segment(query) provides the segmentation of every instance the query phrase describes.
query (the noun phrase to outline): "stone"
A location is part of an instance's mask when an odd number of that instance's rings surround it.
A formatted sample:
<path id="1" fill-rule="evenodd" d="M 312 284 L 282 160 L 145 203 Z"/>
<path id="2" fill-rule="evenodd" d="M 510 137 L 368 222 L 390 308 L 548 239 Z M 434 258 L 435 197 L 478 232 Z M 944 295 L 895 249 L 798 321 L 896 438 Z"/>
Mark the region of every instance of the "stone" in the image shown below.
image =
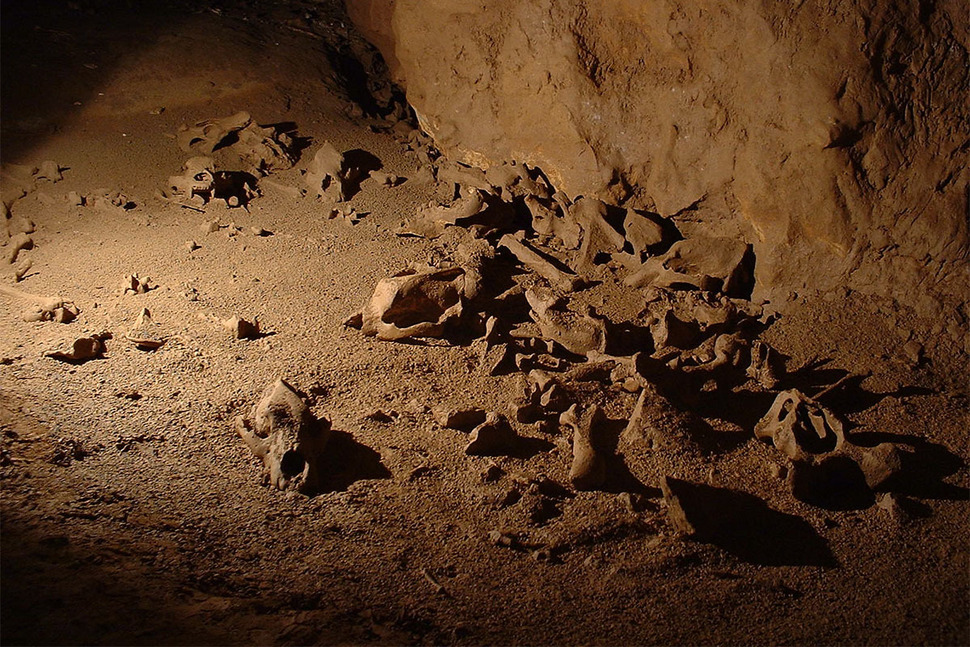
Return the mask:
<path id="1" fill-rule="evenodd" d="M 126 276 L 122 283 L 122 293 L 125 295 L 144 294 L 156 288 L 149 277 L 141 277 L 136 273 L 131 275 Z"/>
<path id="2" fill-rule="evenodd" d="M 137 349 L 147 351 L 155 350 L 161 347 L 166 341 L 165 337 L 160 334 L 157 324 L 153 322 L 150 311 L 143 307 L 134 325 L 125 333 L 125 338 L 133 344 Z"/>
<path id="3" fill-rule="evenodd" d="M 424 131 L 447 156 L 485 169 L 509 160 L 539 168 L 558 191 L 690 221 L 711 232 L 744 231 L 758 256 L 758 288 L 780 294 L 803 285 L 824 290 L 844 281 L 867 292 L 894 296 L 928 314 L 933 301 L 957 308 L 965 295 L 968 236 L 964 184 L 969 152 L 962 148 L 970 116 L 963 62 L 953 56 L 964 49 L 965 6 L 953 1 L 880 13 L 859 0 L 809 19 L 781 4 L 711 0 L 700 13 L 686 3 L 527 3 L 493 0 L 486 11 L 470 11 L 467 4 L 421 1 L 355 0 L 346 4 L 349 17 L 382 53 L 393 79 L 405 90 Z M 909 92 L 892 92 L 893 78 L 912 52 L 925 52 L 925 60 L 941 62 L 927 74 L 915 75 Z M 912 137 L 912 115 L 924 115 L 925 136 Z M 773 101 L 752 100 L 751 88 L 772 88 Z M 903 34 L 879 47 L 863 47 L 885 33 Z M 940 271 L 927 275 L 925 265 L 912 259 L 938 260 Z M 939 187 L 929 194 L 907 191 L 912 186 Z M 499 43 L 478 34 L 501 34 Z M 813 69 L 810 75 L 792 74 L 795 69 Z M 866 115 L 886 115 L 874 122 Z"/>

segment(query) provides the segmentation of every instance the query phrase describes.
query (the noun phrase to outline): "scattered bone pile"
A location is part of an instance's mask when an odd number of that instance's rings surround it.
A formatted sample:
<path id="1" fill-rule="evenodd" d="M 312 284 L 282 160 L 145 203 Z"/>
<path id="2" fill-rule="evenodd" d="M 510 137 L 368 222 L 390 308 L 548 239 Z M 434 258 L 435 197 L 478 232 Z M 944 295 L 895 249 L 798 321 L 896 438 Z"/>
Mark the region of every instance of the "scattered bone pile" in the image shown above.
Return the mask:
<path id="1" fill-rule="evenodd" d="M 554 189 L 540 171 L 515 162 L 494 166 L 485 171 L 440 159 L 421 136 L 411 132 L 406 139 L 425 163 L 423 174 L 446 186 L 455 198 L 449 203 L 423 205 L 396 230 L 399 235 L 437 239 L 453 228 L 458 245 L 431 264 L 421 262 L 379 282 L 364 309 L 345 323 L 386 342 L 430 337 L 479 348 L 480 372 L 494 376 L 517 373 L 520 386 L 507 411 L 485 411 L 473 405 L 459 410 L 431 407 L 440 425 L 470 434 L 465 454 L 514 456 L 522 440 L 513 425 L 532 425 L 545 436 L 567 435 L 573 445 L 569 479 L 574 490 L 601 490 L 610 478 L 603 399 L 622 391 L 638 395 L 621 437 L 640 452 L 658 450 L 701 458 L 706 450 L 690 404 L 712 390 L 726 398 L 737 388 L 777 393 L 777 399 L 755 430 L 756 437 L 773 444 L 792 464 L 784 471 L 795 496 L 810 503 L 824 498 L 825 488 L 840 487 L 848 470 L 862 473 L 866 487 L 877 490 L 901 468 L 901 452 L 892 444 L 869 449 L 848 444 L 837 415 L 791 386 L 782 355 L 758 337 L 775 316 L 749 298 L 753 285 L 754 258 L 750 246 L 732 239 L 699 235 L 684 238 L 672 221 L 650 213 L 613 207 L 591 198 L 572 200 Z M 605 283 L 639 291 L 644 306 L 635 320 L 611 321 L 583 302 L 583 292 Z"/>
<path id="2" fill-rule="evenodd" d="M 161 197 L 200 211 L 212 200 L 223 200 L 228 207 L 243 206 L 259 195 L 258 179 L 273 172 L 291 168 L 296 160 L 295 143 L 292 135 L 275 126 L 259 126 L 247 112 L 240 112 L 228 117 L 203 121 L 191 126 L 183 126 L 175 136 L 182 151 L 195 154 L 184 163 L 182 174 L 169 178 L 167 190 L 161 193 Z M 229 165 L 232 170 L 221 170 Z"/>

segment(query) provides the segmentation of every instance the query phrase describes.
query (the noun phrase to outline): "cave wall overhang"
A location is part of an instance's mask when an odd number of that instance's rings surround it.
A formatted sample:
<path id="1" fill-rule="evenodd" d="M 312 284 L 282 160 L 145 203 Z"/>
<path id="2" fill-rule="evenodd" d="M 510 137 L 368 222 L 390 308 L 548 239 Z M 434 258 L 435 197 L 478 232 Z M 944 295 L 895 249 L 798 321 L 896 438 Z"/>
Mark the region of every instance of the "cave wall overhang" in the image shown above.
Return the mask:
<path id="1" fill-rule="evenodd" d="M 588 196 L 673 217 L 690 212 L 689 224 L 742 238 L 755 247 L 758 291 L 763 295 L 844 286 L 896 299 L 930 318 L 947 318 L 951 325 L 966 325 L 968 138 L 968 16 L 960 0 L 938 2 L 857 0 L 842 2 L 773 3 L 756 0 L 584 2 L 580 0 L 481 0 L 346 0 L 351 19 L 384 56 L 394 80 L 403 87 L 422 127 L 448 156 L 482 168 L 509 159 L 536 165 L 569 197 Z"/>

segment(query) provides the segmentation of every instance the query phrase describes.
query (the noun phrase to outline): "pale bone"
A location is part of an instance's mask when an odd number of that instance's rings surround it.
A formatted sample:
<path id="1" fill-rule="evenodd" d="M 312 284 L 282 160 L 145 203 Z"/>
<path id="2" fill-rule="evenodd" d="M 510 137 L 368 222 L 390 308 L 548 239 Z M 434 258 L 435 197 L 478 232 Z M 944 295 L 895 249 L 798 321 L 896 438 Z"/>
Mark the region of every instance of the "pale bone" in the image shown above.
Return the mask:
<path id="1" fill-rule="evenodd" d="M 771 440 L 774 446 L 793 460 L 807 459 L 814 455 L 827 454 L 840 450 L 845 442 L 845 438 L 842 424 L 835 414 L 819 403 L 796 390 L 790 389 L 779 393 L 769 411 L 758 423 L 755 428 L 755 435 L 762 440 Z"/>
<path id="2" fill-rule="evenodd" d="M 625 279 L 626 284 L 633 287 L 675 287 L 684 286 L 707 291 L 719 291 L 730 295 L 740 291 L 747 278 L 743 260 L 750 246 L 736 239 L 700 236 L 676 242 L 665 255 L 649 259 L 635 272 Z"/>
<path id="3" fill-rule="evenodd" d="M 72 363 L 82 363 L 89 360 L 102 357 L 105 350 L 105 346 L 102 339 L 98 336 L 92 336 L 79 338 L 73 341 L 70 350 L 64 351 L 55 351 L 47 354 L 48 357 Z"/>
<path id="4" fill-rule="evenodd" d="M 588 308 L 586 313 L 582 314 L 563 309 L 543 291 L 531 289 L 526 292 L 526 298 L 531 308 L 530 315 L 539 326 L 542 337 L 555 342 L 571 353 L 586 356 L 592 351 L 605 352 L 607 341 L 607 329 L 604 321 L 596 316 L 593 308 Z"/>
<path id="5" fill-rule="evenodd" d="M 518 436 L 503 415 L 489 411 L 484 422 L 473 429 L 470 434 L 469 441 L 464 452 L 469 455 L 486 456 L 507 455 L 513 451 L 518 440 Z"/>
<path id="6" fill-rule="evenodd" d="M 176 134 L 176 139 L 181 149 L 187 152 L 195 151 L 207 155 L 212 154 L 229 135 L 239 131 L 253 122 L 249 112 L 242 111 L 228 117 L 198 122 L 192 127 L 182 126 Z"/>
<path id="7" fill-rule="evenodd" d="M 455 261 L 465 270 L 463 294 L 470 301 L 474 300 L 480 293 L 484 284 L 484 274 L 488 263 L 495 258 L 496 251 L 485 239 L 474 239 L 459 244 L 455 253 Z"/>
<path id="8" fill-rule="evenodd" d="M 14 264 L 17 260 L 19 253 L 24 250 L 29 250 L 33 248 L 34 242 L 32 238 L 25 233 L 19 233 L 12 236 L 7 243 L 8 247 L 6 261 L 9 264 Z"/>
<path id="9" fill-rule="evenodd" d="M 336 194 L 334 202 L 341 202 L 348 199 L 350 172 L 346 165 L 344 155 L 337 150 L 330 142 L 325 142 L 316 153 L 305 175 L 305 180 L 314 197 L 324 197 L 332 193 Z"/>
<path id="10" fill-rule="evenodd" d="M 34 304 L 22 313 L 23 319 L 28 322 L 39 321 L 56 321 L 60 323 L 68 323 L 77 317 L 80 311 L 74 303 L 58 297 L 43 297 L 31 294 L 6 285 L 0 285 L 0 292 L 10 298 L 23 300 Z"/>
<path id="11" fill-rule="evenodd" d="M 632 247 L 634 255 L 639 259 L 641 254 L 645 253 L 651 248 L 663 242 L 663 228 L 651 219 L 629 208 L 626 213 L 623 225 L 625 239 Z"/>
<path id="12" fill-rule="evenodd" d="M 307 495 L 317 494 L 323 485 L 322 464 L 323 454 L 331 433 L 331 423 L 325 418 L 316 419 L 295 390 L 282 379 L 278 379 L 264 390 L 260 400 L 252 409 L 248 419 L 240 416 L 235 419 L 235 429 L 250 449 L 263 463 L 263 477 L 268 484 L 280 490 L 296 490 Z"/>
<path id="13" fill-rule="evenodd" d="M 153 322 L 150 311 L 143 307 L 134 325 L 124 336 L 140 350 L 154 350 L 162 346 L 166 341 L 164 337 L 159 333 L 157 324 Z"/>
<path id="14" fill-rule="evenodd" d="M 460 317 L 462 312 L 462 294 L 464 287 L 464 269 L 458 267 L 418 272 L 411 271 L 380 281 L 362 314 L 362 333 L 390 341 L 414 337 L 441 337 L 448 323 Z"/>
<path id="15" fill-rule="evenodd" d="M 579 223 L 583 230 L 583 235 L 577 267 L 581 272 L 588 273 L 595 269 L 595 257 L 601 253 L 614 253 L 622 250 L 626 242 L 624 236 L 611 226 L 606 219 L 607 207 L 605 203 L 591 198 L 582 198 L 572 205 L 570 213 L 574 220 Z"/>
<path id="16" fill-rule="evenodd" d="M 560 415 L 560 424 L 571 428 L 573 432 L 572 450 L 573 456 L 569 474 L 570 481 L 577 490 L 593 490 L 602 486 L 606 478 L 606 461 L 596 436 L 602 432 L 598 429 L 604 423 L 605 416 L 599 406 L 595 405 L 580 414 L 578 405 L 574 404 Z"/>
<path id="17" fill-rule="evenodd" d="M 461 221 L 471 218 L 482 212 L 488 206 L 479 190 L 471 189 L 466 191 L 460 199 L 451 205 L 446 206 L 430 204 L 426 206 L 418 208 L 414 217 L 402 224 L 395 232 L 399 235 L 410 235 L 433 239 L 441 235 L 448 226 L 456 225 Z"/>
<path id="18" fill-rule="evenodd" d="M 183 195 L 190 200 L 198 195 L 205 202 L 210 201 L 213 197 L 215 181 L 214 162 L 210 157 L 194 157 L 187 160 L 183 165 L 184 171 L 182 175 L 170 177 L 168 181 L 169 188 L 177 195 Z"/>
<path id="19" fill-rule="evenodd" d="M 570 271 L 565 271 L 561 269 L 525 241 L 511 234 L 506 234 L 500 239 L 499 246 L 508 249 L 516 258 L 530 269 L 547 280 L 554 289 L 565 292 L 572 292 L 581 288 L 585 283 L 581 277 Z"/>
<path id="20" fill-rule="evenodd" d="M 745 363 L 749 346 L 748 342 L 736 334 L 721 334 L 714 339 L 712 348 L 713 358 L 705 363 L 694 366 L 686 366 L 682 369 L 687 373 L 692 372 L 714 371 L 723 367 L 738 367 Z"/>
<path id="21" fill-rule="evenodd" d="M 774 389 L 784 374 L 784 367 L 783 362 L 777 351 L 769 345 L 756 339 L 751 345 L 750 354 L 750 363 L 746 371 L 747 376 L 757 380 L 766 389 Z"/>

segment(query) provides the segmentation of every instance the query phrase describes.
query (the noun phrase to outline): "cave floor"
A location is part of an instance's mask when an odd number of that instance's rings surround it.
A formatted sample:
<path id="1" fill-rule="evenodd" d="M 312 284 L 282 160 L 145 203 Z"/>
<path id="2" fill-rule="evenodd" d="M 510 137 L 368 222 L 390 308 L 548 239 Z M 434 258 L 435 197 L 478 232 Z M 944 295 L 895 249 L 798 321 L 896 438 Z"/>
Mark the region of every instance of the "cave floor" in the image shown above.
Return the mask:
<path id="1" fill-rule="evenodd" d="M 517 377 L 481 375 L 472 345 L 381 343 L 341 324 L 363 304 L 377 282 L 413 261 L 439 257 L 459 240 L 450 234 L 433 241 L 395 236 L 394 228 L 419 205 L 443 198 L 441 186 L 409 180 L 392 189 L 366 179 L 350 202 L 360 218 L 332 218 L 329 206 L 300 192 L 309 155 L 322 141 L 376 155 L 386 172 L 414 179 L 420 162 L 382 122 L 358 117 L 340 93 L 332 50 L 348 33 L 339 11 L 319 3 L 266 3 L 263 11 L 196 2 L 194 11 L 109 9 L 108 3 L 42 4 L 33 14 L 3 6 L 3 197 L 20 170 L 53 159 L 64 170 L 62 181 L 37 179 L 12 212 L 37 224 L 21 291 L 73 300 L 82 313 L 74 323 L 24 322 L 20 300 L 0 298 L 0 405 L 3 644 L 789 644 L 966 644 L 970 639 L 967 402 L 960 370 L 925 359 L 915 364 L 902 349 L 907 314 L 854 293 L 795 295 L 765 337 L 797 366 L 816 358 L 832 376 L 871 373 L 833 404 L 859 442 L 891 440 L 909 448 L 923 469 L 902 491 L 910 514 L 903 520 L 872 502 L 833 510 L 800 502 L 776 475 L 783 457 L 750 433 L 766 402 L 741 390 L 730 407 L 701 412 L 728 439 L 676 473 L 723 493 L 746 528 L 704 541 L 680 537 L 670 525 L 651 456 L 639 457 L 635 497 L 618 487 L 559 496 L 554 513 L 537 520 L 524 504 L 508 503 L 508 493 L 544 477 L 566 484 L 571 452 L 568 436 L 517 426 L 537 449 L 515 457 L 466 457 L 465 434 L 438 426 L 425 408 L 443 404 L 507 411 Z M 161 200 L 156 193 L 187 159 L 173 137 L 179 126 L 243 111 L 261 123 L 292 123 L 309 144 L 295 168 L 270 174 L 246 208 L 213 201 L 200 212 Z M 261 486 L 259 464 L 236 436 L 232 422 L 279 376 L 306 394 L 314 414 L 329 417 L 353 456 L 340 487 L 310 498 Z M 45 356 L 79 337 L 111 331 L 105 358 L 72 365 Z M 140 351 L 123 338 L 145 307 L 168 340 L 154 352 Z M 233 340 L 217 321 L 235 316 L 259 319 L 265 334 L 256 340 Z M 71 192 L 91 197 L 114 191 L 135 202 L 134 208 L 72 204 Z M 623 421 L 636 395 L 617 390 L 603 395 L 609 419 Z M 145 294 L 121 295 L 122 279 L 136 272 L 159 286 Z M 510 548 L 488 540 L 493 529 L 529 538 Z M 640 294 L 628 291 L 614 307 L 636 311 Z M 483 477 L 493 463 L 501 469 L 495 481 Z"/>

